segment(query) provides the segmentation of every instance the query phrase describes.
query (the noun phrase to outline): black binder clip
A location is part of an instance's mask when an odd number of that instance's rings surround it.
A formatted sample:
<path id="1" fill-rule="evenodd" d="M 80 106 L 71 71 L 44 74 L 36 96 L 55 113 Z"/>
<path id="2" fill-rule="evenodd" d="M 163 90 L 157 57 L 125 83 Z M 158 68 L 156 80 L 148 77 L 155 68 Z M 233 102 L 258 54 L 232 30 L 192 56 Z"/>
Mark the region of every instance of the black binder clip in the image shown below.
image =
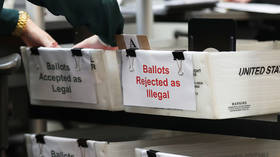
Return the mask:
<path id="1" fill-rule="evenodd" d="M 87 139 L 81 138 L 80 137 L 77 141 L 79 147 L 88 148 L 87 141 Z"/>
<path id="2" fill-rule="evenodd" d="M 39 134 L 35 136 L 36 142 L 40 144 L 45 144 L 44 136 L 46 135 L 40 134 Z"/>
<path id="3" fill-rule="evenodd" d="M 135 51 L 139 48 L 128 48 L 130 49 L 126 49 L 126 54 L 127 52 L 126 56 L 128 57 L 129 65 L 129 71 L 131 72 L 135 71 L 134 66 L 134 59 L 136 56 L 136 52 Z"/>
<path id="4" fill-rule="evenodd" d="M 183 68 L 183 60 L 185 60 L 185 58 L 183 52 L 186 50 L 176 50 L 172 52 L 174 60 L 177 62 L 178 70 L 178 72 L 179 76 L 183 76 L 184 75 Z"/>
<path id="5" fill-rule="evenodd" d="M 176 50 L 172 52 L 174 59 L 175 60 L 185 60 L 185 58 L 183 52 L 187 50 Z"/>
<path id="6" fill-rule="evenodd" d="M 156 157 L 156 153 L 160 151 L 152 150 L 148 150 L 147 152 L 147 156 L 150 157 Z"/>
<path id="7" fill-rule="evenodd" d="M 40 47 L 32 47 L 31 49 L 30 47 L 31 55 L 39 55 L 39 51 L 38 48 Z"/>
<path id="8" fill-rule="evenodd" d="M 130 57 L 136 57 L 136 52 L 135 51 L 139 48 L 128 48 L 130 49 L 126 49 L 126 50 L 127 55 L 125 56 Z"/>
<path id="9" fill-rule="evenodd" d="M 82 49 L 80 48 L 73 48 L 72 50 L 71 48 L 72 56 L 82 56 Z"/>
<path id="10" fill-rule="evenodd" d="M 230 19 L 190 19 L 188 25 L 188 38 L 189 36 L 188 43 L 189 51 L 203 51 L 208 48 L 214 48 L 218 50 L 219 51 L 236 51 L 236 25 L 234 20 Z"/>

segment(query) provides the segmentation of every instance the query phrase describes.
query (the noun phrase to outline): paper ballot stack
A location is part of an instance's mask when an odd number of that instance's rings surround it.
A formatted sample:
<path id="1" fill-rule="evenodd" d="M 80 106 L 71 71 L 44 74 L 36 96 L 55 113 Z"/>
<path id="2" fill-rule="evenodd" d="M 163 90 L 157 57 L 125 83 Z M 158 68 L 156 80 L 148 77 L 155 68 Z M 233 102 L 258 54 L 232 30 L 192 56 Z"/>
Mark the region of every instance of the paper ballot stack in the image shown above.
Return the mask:
<path id="1" fill-rule="evenodd" d="M 178 145 L 155 146 L 151 147 L 143 148 L 137 148 L 135 151 L 136 157 L 148 157 L 152 156 L 157 157 L 279 157 L 280 155 L 280 149 L 279 151 L 280 142 L 275 140 L 253 139 L 230 139 L 232 140 L 227 140 L 215 142 L 202 143 Z"/>
<path id="2" fill-rule="evenodd" d="M 120 59 L 117 59 L 116 51 L 109 51 L 90 49 L 80 49 L 58 48 L 45 48 L 41 47 L 37 48 L 32 48 L 22 47 L 21 51 L 27 79 L 27 83 L 30 95 L 31 104 L 36 105 L 42 105 L 93 109 L 112 110 L 123 110 L 120 78 Z"/>
<path id="3" fill-rule="evenodd" d="M 65 157 L 63 156 L 72 157 L 134 157 L 134 149 L 138 147 L 142 147 L 140 148 L 151 146 L 171 144 L 179 144 L 184 143 L 189 140 L 197 141 L 204 141 L 208 140 L 210 141 L 228 139 L 231 137 L 213 135 L 213 137 L 209 136 L 201 136 L 197 133 L 189 133 L 172 131 L 152 129 L 146 129 L 130 127 L 110 126 L 98 126 L 98 127 L 69 130 L 54 132 L 47 133 L 43 135 L 26 134 L 26 141 L 28 156 L 31 157 L 37 157 L 41 156 L 48 157 Z"/>
<path id="4" fill-rule="evenodd" d="M 149 114 L 187 117 L 196 118 L 220 119 L 258 115 L 280 112 L 280 96 L 279 92 L 280 88 L 280 52 L 275 50 L 259 51 L 216 52 L 166 51 L 128 50 L 122 52 L 122 81 L 125 110 L 129 112 L 133 112 Z"/>

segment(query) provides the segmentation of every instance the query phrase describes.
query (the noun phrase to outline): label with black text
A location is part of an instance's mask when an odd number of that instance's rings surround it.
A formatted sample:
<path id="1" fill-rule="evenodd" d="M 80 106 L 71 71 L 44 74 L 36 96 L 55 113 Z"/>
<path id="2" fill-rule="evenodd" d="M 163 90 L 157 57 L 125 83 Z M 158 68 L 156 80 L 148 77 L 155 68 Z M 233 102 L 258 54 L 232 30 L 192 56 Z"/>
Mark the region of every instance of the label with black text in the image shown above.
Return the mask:
<path id="1" fill-rule="evenodd" d="M 93 103 L 97 103 L 96 96 L 96 84 L 94 70 L 93 66 L 91 64 L 95 61 L 92 61 L 91 57 L 87 50 L 83 50 L 82 56 L 72 56 L 70 49 L 55 49 L 39 48 L 40 55 L 30 55 L 29 63 L 30 77 L 30 93 L 32 98 L 39 100 L 62 101 L 72 102 Z"/>

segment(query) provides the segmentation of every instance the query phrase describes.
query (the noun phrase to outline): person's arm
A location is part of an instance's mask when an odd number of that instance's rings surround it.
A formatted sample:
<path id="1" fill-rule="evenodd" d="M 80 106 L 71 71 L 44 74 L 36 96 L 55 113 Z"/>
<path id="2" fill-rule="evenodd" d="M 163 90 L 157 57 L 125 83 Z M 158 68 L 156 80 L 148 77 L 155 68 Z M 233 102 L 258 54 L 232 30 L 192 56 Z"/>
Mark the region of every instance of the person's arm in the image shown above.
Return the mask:
<path id="1" fill-rule="evenodd" d="M 280 4 L 280 1 L 278 0 L 252 0 L 252 3 L 263 3 L 276 4 Z"/>
<path id="2" fill-rule="evenodd" d="M 116 0 L 28 0 L 32 3 L 46 7 L 49 11 L 55 15 L 61 15 L 65 16 L 69 23 L 76 27 L 82 26 L 86 26 L 93 35 L 98 35 L 101 40 L 105 43 L 112 46 L 116 46 L 115 37 L 116 34 L 121 34 L 123 30 L 123 25 L 124 21 L 122 16 L 120 12 L 118 4 Z"/>
<path id="3" fill-rule="evenodd" d="M 35 46 L 54 47 L 58 47 L 58 45 L 56 41 L 48 34 L 32 22 L 32 21 L 25 12 L 21 11 L 20 12 L 16 10 L 2 8 L 0 11 L 0 35 L 3 36 L 12 35 L 20 37 L 24 42 L 26 45 L 31 47 Z"/>
<path id="4" fill-rule="evenodd" d="M 19 16 L 19 12 L 16 10 L 11 9 L 7 9 L 3 8 L 0 12 L 0 27 L 1 27 L 0 31 L 0 35 L 11 35 L 15 29 L 16 28 Z"/>
<path id="5" fill-rule="evenodd" d="M 60 47 L 56 41 L 46 32 L 43 30 L 38 26 L 34 23 L 33 22 L 31 19 L 27 19 L 26 24 L 24 27 L 17 36 L 19 36 L 24 42 L 27 46 L 32 47 L 38 46 L 49 47 Z M 16 32 L 15 30 L 14 34 Z"/>

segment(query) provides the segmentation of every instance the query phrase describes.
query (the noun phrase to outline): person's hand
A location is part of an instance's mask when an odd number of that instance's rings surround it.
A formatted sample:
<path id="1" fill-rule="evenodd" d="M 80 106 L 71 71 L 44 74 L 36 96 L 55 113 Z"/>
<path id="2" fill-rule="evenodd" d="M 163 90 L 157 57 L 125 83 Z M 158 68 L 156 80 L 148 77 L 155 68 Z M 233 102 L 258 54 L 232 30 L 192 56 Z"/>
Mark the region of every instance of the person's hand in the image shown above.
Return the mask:
<path id="1" fill-rule="evenodd" d="M 28 19 L 27 23 L 26 24 L 25 28 L 21 34 L 20 36 L 21 38 L 27 46 L 32 47 L 38 46 L 49 47 L 53 47 L 55 48 L 60 47 L 56 41 L 46 32 L 39 27 L 34 23 L 33 23 L 31 19 Z"/>
<path id="2" fill-rule="evenodd" d="M 112 47 L 105 44 L 101 41 L 97 35 L 94 35 L 86 39 L 75 45 L 74 46 L 73 48 L 89 48 L 100 49 L 111 50 L 115 50 L 119 48 L 115 47 Z"/>
<path id="3" fill-rule="evenodd" d="M 248 3 L 252 1 L 250 0 L 223 0 L 227 2 L 231 2 L 244 3 Z"/>

